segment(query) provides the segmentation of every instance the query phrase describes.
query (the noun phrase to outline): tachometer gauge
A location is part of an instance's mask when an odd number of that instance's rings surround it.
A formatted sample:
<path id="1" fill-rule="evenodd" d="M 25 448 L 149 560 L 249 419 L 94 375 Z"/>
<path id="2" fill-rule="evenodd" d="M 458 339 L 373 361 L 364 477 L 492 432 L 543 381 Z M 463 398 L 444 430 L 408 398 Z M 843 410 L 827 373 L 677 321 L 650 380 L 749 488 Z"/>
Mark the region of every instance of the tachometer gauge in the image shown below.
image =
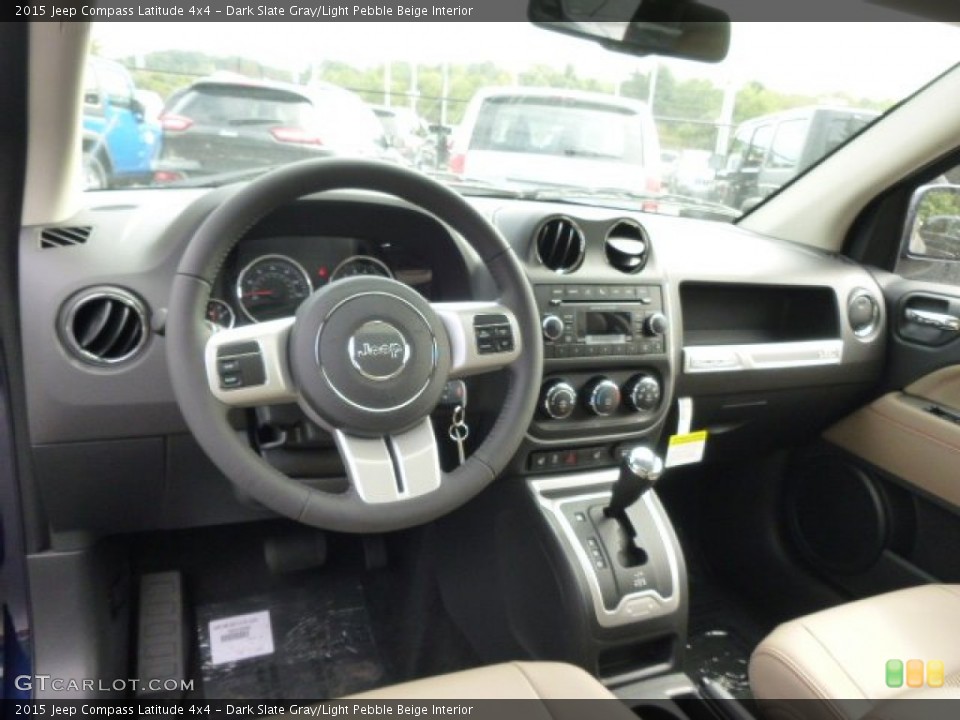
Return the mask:
<path id="1" fill-rule="evenodd" d="M 236 291 L 240 308 L 247 317 L 256 322 L 265 321 L 294 315 L 298 307 L 312 292 L 312 284 L 309 276 L 303 267 L 291 258 L 281 255 L 264 255 L 253 261 L 242 270 L 238 278 Z"/>
<path id="2" fill-rule="evenodd" d="M 215 325 L 221 328 L 228 329 L 234 327 L 235 321 L 235 314 L 231 307 L 224 301 L 216 298 L 211 298 L 208 302 L 206 312 L 206 319 Z"/>
<path id="3" fill-rule="evenodd" d="M 339 264 L 331 274 L 331 282 L 337 280 L 349 277 L 362 276 L 376 276 L 392 278 L 393 274 L 385 263 L 374 257 L 363 255 L 357 255 L 348 258 Z"/>

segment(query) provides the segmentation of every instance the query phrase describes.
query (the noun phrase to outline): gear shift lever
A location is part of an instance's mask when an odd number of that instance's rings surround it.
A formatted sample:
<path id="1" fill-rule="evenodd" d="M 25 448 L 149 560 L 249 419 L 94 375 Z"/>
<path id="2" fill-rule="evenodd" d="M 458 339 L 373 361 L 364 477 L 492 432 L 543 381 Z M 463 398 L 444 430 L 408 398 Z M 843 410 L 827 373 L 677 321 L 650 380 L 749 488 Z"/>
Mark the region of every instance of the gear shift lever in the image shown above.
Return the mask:
<path id="1" fill-rule="evenodd" d="M 663 472 L 663 463 L 660 457 L 647 447 L 639 446 L 632 449 L 622 460 L 619 477 L 613 486 L 610 501 L 604 512 L 605 517 L 624 520 L 626 509 L 641 498 L 643 494 L 652 488 Z M 629 527 L 629 522 L 623 524 Z"/>

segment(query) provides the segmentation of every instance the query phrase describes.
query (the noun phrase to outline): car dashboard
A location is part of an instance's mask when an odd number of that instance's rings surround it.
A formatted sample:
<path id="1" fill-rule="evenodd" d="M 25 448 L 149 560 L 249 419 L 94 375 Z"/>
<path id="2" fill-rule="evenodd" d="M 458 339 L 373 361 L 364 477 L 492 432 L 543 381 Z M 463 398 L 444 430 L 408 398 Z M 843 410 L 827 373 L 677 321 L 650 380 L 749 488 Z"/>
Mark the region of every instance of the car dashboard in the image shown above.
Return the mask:
<path id="1" fill-rule="evenodd" d="M 540 313 L 544 359 L 541 398 L 523 444 L 500 481 L 611 465 L 635 444 L 662 446 L 677 429 L 681 398 L 693 429 L 709 430 L 705 462 L 721 462 L 796 441 L 848 410 L 879 376 L 886 333 L 882 294 L 868 271 L 841 258 L 720 223 L 585 205 L 478 197 L 469 200 L 502 234 L 526 270 Z M 35 480 L 54 530 L 112 533 L 235 522 L 271 515 L 237 496 L 189 435 L 170 386 L 163 338 L 171 281 L 190 235 L 236 188 L 88 192 L 88 208 L 56 227 L 25 227 L 21 239 L 22 336 Z M 277 210 L 249 229 L 222 263 L 206 312 L 210 324 L 230 327 L 291 315 L 311 292 L 345 277 L 368 274 L 392 276 L 432 301 L 493 300 L 499 294 L 490 274 L 468 242 L 431 215 L 394 198 L 368 193 L 342 191 L 308 197 Z M 293 475 L 335 490 L 344 472 L 329 437 L 290 406 L 235 412 L 234 423 L 272 464 Z M 498 374 L 467 379 L 473 443 L 494 419 L 505 385 Z M 443 432 L 450 407 L 438 407 L 435 425 Z M 108 342 L 115 333 L 127 339 L 118 351 Z"/>

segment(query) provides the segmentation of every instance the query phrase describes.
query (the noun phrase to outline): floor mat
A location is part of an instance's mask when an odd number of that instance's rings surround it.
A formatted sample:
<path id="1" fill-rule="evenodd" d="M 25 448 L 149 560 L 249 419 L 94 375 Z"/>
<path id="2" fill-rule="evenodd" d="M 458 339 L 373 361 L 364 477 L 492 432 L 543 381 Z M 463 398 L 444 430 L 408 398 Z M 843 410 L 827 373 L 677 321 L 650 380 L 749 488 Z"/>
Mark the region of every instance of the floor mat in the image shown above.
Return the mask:
<path id="1" fill-rule="evenodd" d="M 279 588 L 270 592 L 241 599 L 200 605 L 196 609 L 198 656 L 204 696 L 208 699 L 248 699 L 301 700 L 337 697 L 389 684 L 392 680 L 382 659 L 372 629 L 363 587 L 359 582 L 343 580 L 306 587 Z"/>
<path id="2" fill-rule="evenodd" d="M 690 609 L 688 639 L 683 667 L 684 671 L 695 680 L 709 678 L 724 686 L 736 699 L 747 700 L 752 698 L 748 680 L 747 669 L 750 653 L 770 629 L 757 614 L 754 609 L 747 606 L 742 599 L 723 588 L 706 570 L 695 553 L 689 558 Z"/>
<path id="3" fill-rule="evenodd" d="M 703 678 L 708 678 L 720 684 L 737 699 L 751 699 L 751 695 L 747 675 L 747 666 L 751 647 L 738 637 L 734 631 L 722 627 L 691 633 L 688 638 L 684 663 L 684 671 L 697 682 Z"/>

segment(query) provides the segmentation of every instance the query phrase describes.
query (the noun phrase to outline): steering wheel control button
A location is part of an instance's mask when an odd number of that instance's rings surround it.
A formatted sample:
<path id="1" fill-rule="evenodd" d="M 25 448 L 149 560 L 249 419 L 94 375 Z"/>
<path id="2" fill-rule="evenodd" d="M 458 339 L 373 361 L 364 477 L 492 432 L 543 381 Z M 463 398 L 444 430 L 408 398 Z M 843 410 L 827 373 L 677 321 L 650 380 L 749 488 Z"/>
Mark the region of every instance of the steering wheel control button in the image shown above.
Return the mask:
<path id="1" fill-rule="evenodd" d="M 610 416 L 616 412 L 620 405 L 621 395 L 619 386 L 608 378 L 599 378 L 590 382 L 584 389 L 584 399 L 587 409 L 595 415 L 602 417 Z"/>
<path id="2" fill-rule="evenodd" d="M 550 383 L 545 386 L 542 395 L 541 407 L 544 413 L 549 417 L 556 420 L 562 420 L 568 418 L 575 410 L 577 397 L 575 389 L 567 382 L 559 380 Z"/>
<path id="3" fill-rule="evenodd" d="M 500 352 L 511 352 L 514 348 L 514 344 L 512 332 L 508 318 L 502 315 L 477 315 L 474 319 L 474 332 L 478 354 L 488 354 Z"/>
<path id="4" fill-rule="evenodd" d="M 660 405 L 662 391 L 659 381 L 652 375 L 644 373 L 635 376 L 629 380 L 624 389 L 625 402 L 632 410 L 642 413 L 649 413 L 655 411 Z"/>
<path id="5" fill-rule="evenodd" d="M 263 360 L 259 345 L 255 341 L 222 346 L 217 351 L 217 370 L 221 389 L 228 390 L 265 384 L 266 378 Z"/>
<path id="6" fill-rule="evenodd" d="M 410 359 L 411 348 L 403 334 L 395 326 L 380 320 L 373 320 L 363 324 L 348 340 L 347 351 L 351 363 L 356 370 L 367 379 L 377 382 L 389 380 L 398 376 L 406 367 Z"/>

